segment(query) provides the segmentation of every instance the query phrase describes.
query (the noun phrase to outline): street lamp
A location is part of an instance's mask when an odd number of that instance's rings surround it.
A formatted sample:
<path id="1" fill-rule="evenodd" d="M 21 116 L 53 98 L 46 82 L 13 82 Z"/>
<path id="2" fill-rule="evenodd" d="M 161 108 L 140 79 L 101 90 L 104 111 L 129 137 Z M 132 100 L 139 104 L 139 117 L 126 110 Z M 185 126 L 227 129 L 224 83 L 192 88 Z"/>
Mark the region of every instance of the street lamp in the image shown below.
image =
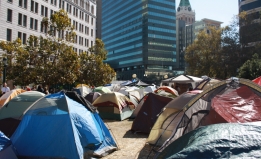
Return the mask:
<path id="1" fill-rule="evenodd" d="M 6 81 L 6 71 L 7 63 L 7 59 L 5 56 L 3 59 L 3 65 L 4 63 L 3 68 L 4 66 L 3 73 L 3 85 Z"/>

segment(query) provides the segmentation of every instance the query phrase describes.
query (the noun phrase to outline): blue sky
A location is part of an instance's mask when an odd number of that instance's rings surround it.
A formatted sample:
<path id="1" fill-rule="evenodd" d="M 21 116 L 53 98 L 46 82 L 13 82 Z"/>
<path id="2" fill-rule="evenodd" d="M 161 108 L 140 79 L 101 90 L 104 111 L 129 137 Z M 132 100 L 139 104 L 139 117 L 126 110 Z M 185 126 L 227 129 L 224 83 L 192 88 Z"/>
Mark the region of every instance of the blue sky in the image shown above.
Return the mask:
<path id="1" fill-rule="evenodd" d="M 206 18 L 223 22 L 224 23 L 220 25 L 223 27 L 229 24 L 232 20 L 233 16 L 238 14 L 238 0 L 189 0 L 192 8 L 192 10 L 194 10 L 196 14 L 196 20 L 200 20 L 204 18 Z M 180 0 L 176 0 L 176 7 L 178 7 L 180 2 Z"/>

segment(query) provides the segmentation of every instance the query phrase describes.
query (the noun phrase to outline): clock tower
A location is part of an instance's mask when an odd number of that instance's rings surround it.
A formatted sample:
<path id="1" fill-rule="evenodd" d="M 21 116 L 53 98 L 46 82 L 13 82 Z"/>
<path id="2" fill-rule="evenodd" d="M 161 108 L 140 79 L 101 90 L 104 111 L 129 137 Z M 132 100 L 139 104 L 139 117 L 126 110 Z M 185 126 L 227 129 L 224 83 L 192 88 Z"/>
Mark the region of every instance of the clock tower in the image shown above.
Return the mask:
<path id="1" fill-rule="evenodd" d="M 185 21 L 186 26 L 187 25 L 191 24 L 195 22 L 195 12 L 192 10 L 189 0 L 181 0 L 179 5 L 177 9 L 176 15 L 176 19 L 179 20 Z"/>

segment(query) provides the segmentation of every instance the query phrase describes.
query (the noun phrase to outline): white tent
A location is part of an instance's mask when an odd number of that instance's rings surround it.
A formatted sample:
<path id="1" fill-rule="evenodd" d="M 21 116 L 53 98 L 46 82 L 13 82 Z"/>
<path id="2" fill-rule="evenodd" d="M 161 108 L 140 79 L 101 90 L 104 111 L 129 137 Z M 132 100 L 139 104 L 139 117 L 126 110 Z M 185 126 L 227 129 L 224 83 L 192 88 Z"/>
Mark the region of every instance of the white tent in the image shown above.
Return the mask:
<path id="1" fill-rule="evenodd" d="M 162 80 L 162 83 L 191 83 L 193 87 L 194 89 L 196 85 L 196 84 L 202 81 L 204 79 L 188 75 L 180 75 L 175 77 L 174 77 L 164 80 Z"/>

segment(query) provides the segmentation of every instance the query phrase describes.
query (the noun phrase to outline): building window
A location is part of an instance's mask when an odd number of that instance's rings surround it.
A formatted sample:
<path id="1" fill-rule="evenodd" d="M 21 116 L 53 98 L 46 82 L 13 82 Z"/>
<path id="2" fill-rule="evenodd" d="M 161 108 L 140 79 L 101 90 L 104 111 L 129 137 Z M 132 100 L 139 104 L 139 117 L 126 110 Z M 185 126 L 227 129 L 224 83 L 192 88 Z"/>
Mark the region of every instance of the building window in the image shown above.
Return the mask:
<path id="1" fill-rule="evenodd" d="M 48 17 L 48 9 L 49 8 L 45 7 L 45 17 Z"/>
<path id="2" fill-rule="evenodd" d="M 93 25 L 93 18 L 91 18 L 91 25 Z"/>
<path id="3" fill-rule="evenodd" d="M 91 13 L 94 14 L 94 6 L 92 4 L 91 9 Z"/>
<path id="4" fill-rule="evenodd" d="M 44 16 L 44 7 L 45 6 L 41 5 L 41 15 Z"/>
<path id="5" fill-rule="evenodd" d="M 38 13 L 38 4 L 39 3 L 35 2 L 35 13 Z"/>
<path id="6" fill-rule="evenodd" d="M 93 45 L 93 41 L 91 41 L 91 48 Z"/>
<path id="7" fill-rule="evenodd" d="M 36 18 L 34 21 L 34 30 L 38 30 L 38 20 Z"/>
<path id="8" fill-rule="evenodd" d="M 7 1 L 12 3 L 13 1 L 14 0 L 9 0 Z"/>
<path id="9" fill-rule="evenodd" d="M 27 0 L 24 0 L 24 6 L 23 7 L 27 9 Z"/>
<path id="10" fill-rule="evenodd" d="M 21 41 L 22 39 L 22 33 L 20 32 L 18 32 L 18 37 Z"/>
<path id="11" fill-rule="evenodd" d="M 18 38 L 23 42 L 21 43 L 26 44 L 26 33 L 18 32 Z"/>
<path id="12" fill-rule="evenodd" d="M 6 39 L 7 41 L 11 41 L 12 39 L 12 30 L 11 29 L 7 29 Z"/>
<path id="13" fill-rule="evenodd" d="M 7 9 L 7 20 L 8 22 L 12 22 L 12 10 L 11 9 Z"/>
<path id="14" fill-rule="evenodd" d="M 22 14 L 20 12 L 18 15 L 18 25 L 22 25 Z"/>
<path id="15" fill-rule="evenodd" d="M 23 26 L 26 27 L 27 25 L 27 16 L 25 15 L 23 15 Z"/>
<path id="16" fill-rule="evenodd" d="M 34 12 L 34 2 L 35 1 L 31 0 L 31 11 Z"/>
<path id="17" fill-rule="evenodd" d="M 19 5 L 21 7 L 22 7 L 23 1 L 24 0 L 19 0 L 18 6 Z"/>
<path id="18" fill-rule="evenodd" d="M 51 4 L 56 6 L 57 5 L 57 1 L 55 0 L 51 0 Z"/>
<path id="19" fill-rule="evenodd" d="M 23 38 L 22 43 L 25 44 L 26 44 L 26 35 L 27 34 L 23 33 Z"/>
<path id="20" fill-rule="evenodd" d="M 32 18 L 30 18 L 30 29 L 33 29 L 34 25 L 33 22 L 34 24 L 34 19 Z"/>
<path id="21" fill-rule="evenodd" d="M 93 29 L 91 29 L 91 35 L 93 38 Z"/>

